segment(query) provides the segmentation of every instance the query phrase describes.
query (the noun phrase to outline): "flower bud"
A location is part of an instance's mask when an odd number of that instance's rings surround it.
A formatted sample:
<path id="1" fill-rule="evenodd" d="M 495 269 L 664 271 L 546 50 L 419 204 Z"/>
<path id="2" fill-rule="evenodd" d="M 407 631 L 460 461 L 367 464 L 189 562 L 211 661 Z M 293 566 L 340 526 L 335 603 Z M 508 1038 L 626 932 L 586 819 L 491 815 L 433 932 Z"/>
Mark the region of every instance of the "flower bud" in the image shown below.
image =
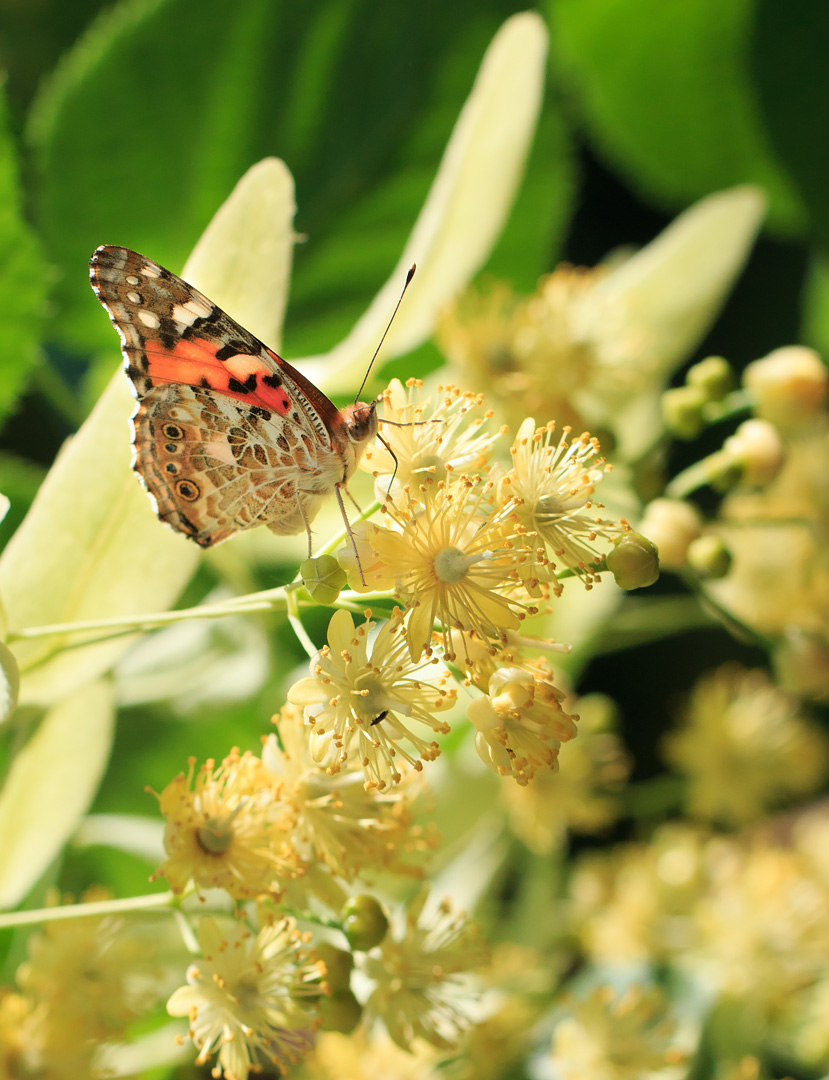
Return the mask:
<path id="1" fill-rule="evenodd" d="M 740 469 L 740 478 L 743 483 L 755 486 L 762 486 L 774 478 L 783 463 L 784 451 L 782 440 L 776 428 L 766 420 L 758 419 L 751 419 L 742 423 L 734 434 L 724 442 L 723 452 L 727 461 Z"/>
<path id="2" fill-rule="evenodd" d="M 658 550 L 660 566 L 666 569 L 675 570 L 685 566 L 689 544 L 701 534 L 702 520 L 700 514 L 692 504 L 678 499 L 658 498 L 647 504 L 641 526 L 642 532 L 655 544 Z"/>
<path id="3" fill-rule="evenodd" d="M 773 351 L 767 356 L 748 365 L 743 374 L 743 385 L 754 397 L 756 415 L 785 430 L 790 430 L 814 417 L 825 406 L 829 384 L 829 370 L 814 350 L 801 346 L 787 346 Z"/>
<path id="4" fill-rule="evenodd" d="M 697 386 L 684 386 L 664 391 L 661 400 L 662 416 L 667 429 L 678 438 L 689 441 L 697 437 L 705 426 L 703 410 L 708 400 L 704 391 Z"/>
<path id="5" fill-rule="evenodd" d="M 736 377 L 730 364 L 724 358 L 717 356 L 711 356 L 694 365 L 688 372 L 686 379 L 688 385 L 701 390 L 709 401 L 721 401 L 736 385 Z"/>
<path id="6" fill-rule="evenodd" d="M 388 928 L 388 919 L 379 902 L 371 896 L 364 894 L 350 899 L 344 905 L 342 913 L 342 928 L 352 949 L 359 951 L 367 951 L 380 943 L 386 935 Z"/>
<path id="7" fill-rule="evenodd" d="M 617 585 L 626 590 L 630 590 L 651 585 L 659 578 L 659 559 L 656 545 L 639 533 L 631 531 L 625 534 L 606 558 L 606 564 L 613 574 Z"/>
<path id="8" fill-rule="evenodd" d="M 323 942 L 315 947 L 315 955 L 325 964 L 326 972 L 325 981 L 332 993 L 348 990 L 350 986 L 350 975 L 355 963 L 351 953 L 337 948 L 328 942 Z"/>
<path id="9" fill-rule="evenodd" d="M 329 997 L 324 997 L 320 1005 L 321 1025 L 323 1030 L 338 1032 L 345 1035 L 351 1034 L 359 1023 L 362 1017 L 362 1007 L 351 990 L 334 991 Z"/>
<path id="10" fill-rule="evenodd" d="M 702 577 L 710 579 L 720 579 L 726 576 L 731 568 L 732 560 L 731 552 L 719 537 L 711 535 L 697 537 L 689 546 L 687 552 L 687 560 L 692 569 Z"/>
<path id="11" fill-rule="evenodd" d="M 299 570 L 303 583 L 311 596 L 318 604 L 329 605 L 335 602 L 341 590 L 347 583 L 347 575 L 335 557 L 331 555 L 323 555 L 317 558 L 310 558 L 303 561 L 300 566 Z"/>

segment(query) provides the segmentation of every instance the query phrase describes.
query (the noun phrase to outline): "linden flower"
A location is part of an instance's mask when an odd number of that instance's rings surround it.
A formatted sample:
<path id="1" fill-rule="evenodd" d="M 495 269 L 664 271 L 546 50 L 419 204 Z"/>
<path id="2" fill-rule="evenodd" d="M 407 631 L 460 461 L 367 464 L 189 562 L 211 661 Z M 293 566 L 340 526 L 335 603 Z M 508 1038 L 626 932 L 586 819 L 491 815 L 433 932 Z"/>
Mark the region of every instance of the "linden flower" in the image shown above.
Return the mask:
<path id="1" fill-rule="evenodd" d="M 299 1059 L 313 1045 L 313 1033 L 319 1023 L 314 1006 L 322 988 L 320 964 L 310 962 L 292 918 L 262 928 L 256 935 L 242 923 L 227 921 L 220 926 L 213 918 L 202 918 L 198 934 L 204 958 L 187 969 L 187 985 L 175 991 L 166 1005 L 171 1016 L 189 1016 L 191 1038 L 199 1051 L 195 1064 L 202 1065 L 218 1050 L 218 1061 L 212 1075 L 230 1080 L 246 1080 L 250 1071 L 259 1071 L 265 1062 L 282 1068 Z"/>
<path id="2" fill-rule="evenodd" d="M 569 905 L 572 927 L 588 957 L 597 964 L 639 964 L 651 961 L 662 961 L 689 947 L 696 938 L 690 912 L 705 889 L 705 836 L 688 827 L 671 825 L 661 828 L 648 845 L 629 845 L 603 853 L 591 853 L 580 858 L 571 879 Z"/>
<path id="3" fill-rule="evenodd" d="M 273 776 L 254 755 L 233 751 L 216 769 L 212 760 L 205 763 L 194 778 L 195 761 L 191 759 L 187 776 L 181 774 L 170 782 L 158 798 L 162 815 L 167 819 L 164 840 L 168 858 L 158 869 L 157 874 L 165 876 L 174 892 L 181 892 L 192 879 L 198 887 L 223 889 L 237 899 L 252 898 L 263 893 L 279 893 L 281 880 L 297 875 L 297 861 L 287 843 L 286 834 L 292 823 L 288 807 L 280 798 Z"/>
<path id="4" fill-rule="evenodd" d="M 368 1033 L 362 1027 L 353 1033 L 347 1036 L 334 1031 L 324 1031 L 319 1034 L 313 1052 L 303 1061 L 302 1080 L 363 1080 L 385 1078 L 389 1080 L 440 1080 L 447 1074 L 441 1066 L 442 1057 L 435 1048 L 420 1041 L 407 1050 L 403 1050 L 380 1031 Z"/>
<path id="5" fill-rule="evenodd" d="M 157 1003 L 163 974 L 158 959 L 164 929 L 154 920 L 138 925 L 110 916 L 89 916 L 50 921 L 28 939 L 28 957 L 18 969 L 15 978 L 26 999 L 9 994 L 0 1010 L 0 1043 L 7 1054 L 14 1049 L 5 1039 L 4 1024 L 11 1021 L 9 1007 L 19 1012 L 22 1057 L 20 1070 L 8 1073 L 12 1076 L 45 1076 L 70 1079 L 96 1074 L 101 1044 L 122 1038 L 129 1024 Z M 91 890 L 83 899 L 89 902 L 112 899 L 104 890 Z"/>
<path id="6" fill-rule="evenodd" d="M 578 738 L 560 747 L 558 771 L 540 770 L 530 785 L 504 785 L 500 791 L 508 810 L 511 829 L 531 850 L 539 854 L 547 854 L 564 845 L 569 830 L 584 833 L 600 832 L 615 821 L 621 810 L 620 792 L 630 772 L 631 763 L 620 738 L 612 729 L 615 725 L 615 705 L 599 693 L 579 698 L 577 705 L 580 717 Z"/>
<path id="7" fill-rule="evenodd" d="M 461 1032 L 470 1024 L 466 1011 L 474 995 L 468 972 L 484 963 L 486 951 L 477 928 L 461 915 L 453 915 L 445 900 L 433 916 L 421 917 L 430 892 L 425 886 L 410 903 L 407 911 L 404 935 L 399 939 L 388 933 L 380 946 L 364 956 L 362 970 L 377 984 L 364 1007 L 368 1016 L 382 1021 L 394 1042 L 404 1049 L 409 1049 L 414 1039 L 422 1039 L 436 1047 L 448 1049 L 456 1048 Z"/>
<path id="8" fill-rule="evenodd" d="M 609 986 L 597 988 L 586 1000 L 572 1004 L 572 1015 L 560 1021 L 553 1035 L 551 1063 L 556 1080 L 634 1080 L 657 1074 L 661 1080 L 679 1079 L 685 1072 L 686 1053 L 677 1046 L 677 1024 L 668 1011 L 668 1003 L 661 991 L 632 985 L 621 997 Z"/>
<path id="9" fill-rule="evenodd" d="M 709 886 L 692 913 L 700 942 L 688 960 L 707 981 L 725 995 L 748 999 L 758 1016 L 774 1016 L 786 1009 L 792 995 L 825 975 L 829 961 L 829 925 L 826 918 L 829 896 L 826 881 L 820 879 L 809 859 L 800 852 L 786 848 L 757 846 L 747 851 L 741 844 L 722 842 L 712 845 L 708 857 Z"/>
<path id="10" fill-rule="evenodd" d="M 383 788 L 402 779 L 394 761 L 398 755 L 416 770 L 422 769 L 422 761 L 435 759 L 439 753 L 438 743 L 420 738 L 413 726 L 420 723 L 437 733 L 448 733 L 448 725 L 433 715 L 453 705 L 457 690 L 446 687 L 450 677 L 433 659 L 420 664 L 410 658 L 406 633 L 398 615 L 383 625 L 372 642 L 368 638 L 375 624 L 369 622 L 355 629 L 350 613 L 338 609 L 329 622 L 327 645 L 310 661 L 311 676 L 295 683 L 287 693 L 290 703 L 304 707 L 306 721 L 311 725 L 312 755 L 319 762 L 325 762 L 330 772 L 336 772 L 350 760 L 356 760 L 365 769 L 367 787 Z"/>
<path id="11" fill-rule="evenodd" d="M 492 415 L 491 409 L 482 417 L 470 418 L 468 414 L 483 404 L 483 395 L 463 392 L 453 386 L 437 387 L 438 400 L 433 407 L 429 398 L 424 402 L 421 395 L 422 380 L 408 379 L 405 390 L 396 378 L 383 393 L 383 417 L 379 428 L 386 447 L 379 440 L 367 448 L 360 462 L 360 468 L 375 475 L 377 496 L 382 502 L 391 491 L 398 498 L 406 485 L 415 496 L 420 485 L 447 479 L 454 472 L 468 473 L 481 471 L 490 459 L 495 441 L 504 431 L 479 433 L 480 429 Z"/>
<path id="12" fill-rule="evenodd" d="M 410 793 L 399 788 L 387 793 L 365 789 L 361 770 L 343 770 L 332 775 L 320 768 L 311 756 L 301 708 L 288 705 L 275 720 L 279 734 L 267 737 L 262 752 L 263 763 L 284 781 L 283 798 L 293 806 L 297 817 L 291 833 L 292 846 L 302 858 L 305 870 L 320 862 L 334 874 L 346 880 L 352 880 L 365 871 L 382 869 L 410 873 L 412 868 L 401 863 L 401 854 L 414 846 L 420 835 L 413 825 Z"/>
<path id="13" fill-rule="evenodd" d="M 549 670 L 538 664 L 534 666 L 499 668 L 489 679 L 488 694 L 472 701 L 467 710 L 468 719 L 477 728 L 476 749 L 486 765 L 500 775 L 511 775 L 521 785 L 527 784 L 539 769 L 556 771 L 560 744 L 576 736 L 578 717 L 564 713 L 561 703 L 565 695 L 549 679 Z"/>
<path id="14" fill-rule="evenodd" d="M 820 730 L 806 724 L 795 700 L 774 686 L 764 671 L 743 669 L 736 665 L 727 665 L 699 680 L 692 693 L 683 726 L 665 739 L 666 758 L 689 777 L 688 808 L 692 816 L 737 826 L 758 819 L 767 809 L 791 796 L 814 792 L 825 776 L 828 758 L 826 739 Z"/>
<path id="15" fill-rule="evenodd" d="M 565 427 L 560 437 L 555 438 L 555 424 L 551 422 L 536 431 L 534 419 L 528 417 L 522 423 L 512 447 L 513 468 L 499 483 L 499 495 L 504 501 L 514 497 L 513 513 L 526 532 L 529 543 L 536 547 L 534 561 L 522 567 L 522 574 L 545 578 L 555 570 L 555 563 L 548 560 L 551 554 L 580 576 L 588 589 L 598 577 L 593 566 L 604 557 L 593 546 L 598 539 L 611 540 L 629 527 L 623 520 L 620 525 L 596 515 L 594 508 L 602 506 L 592 500 L 596 487 L 610 467 L 598 454 L 600 448 L 597 440 L 584 433 L 571 442 L 568 438 L 571 429 Z"/>
<path id="16" fill-rule="evenodd" d="M 405 509 L 388 502 L 383 508 L 397 528 L 371 527 L 365 534 L 365 542 L 372 549 L 374 561 L 365 577 L 376 587 L 394 585 L 396 595 L 410 610 L 406 631 L 412 660 L 417 660 L 429 644 L 436 621 L 441 625 L 444 651 L 447 659 L 454 659 L 450 630 L 473 631 L 484 640 L 503 642 L 506 630 L 516 630 L 527 613 L 535 613 L 535 608 L 525 608 L 509 594 L 518 586 L 517 568 L 530 557 L 513 543 L 507 520 L 512 504 L 485 516 L 494 487 L 464 476 L 451 484 L 440 482 L 434 487 L 421 487 L 417 497 L 424 500 L 420 506 L 409 491 L 404 491 Z"/>

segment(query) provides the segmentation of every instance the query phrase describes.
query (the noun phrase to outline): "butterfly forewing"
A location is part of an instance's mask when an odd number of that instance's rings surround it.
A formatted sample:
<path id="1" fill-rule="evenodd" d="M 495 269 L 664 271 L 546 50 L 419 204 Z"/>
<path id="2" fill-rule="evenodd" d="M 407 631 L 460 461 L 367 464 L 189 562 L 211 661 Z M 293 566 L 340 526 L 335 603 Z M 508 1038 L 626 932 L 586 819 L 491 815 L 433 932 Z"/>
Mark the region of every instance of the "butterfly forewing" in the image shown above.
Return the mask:
<path id="1" fill-rule="evenodd" d="M 104 246 L 97 249 L 90 263 L 90 282 L 121 337 L 126 371 L 139 403 L 133 417 L 134 465 L 155 501 L 159 517 L 206 548 L 242 530 L 264 523 L 279 534 L 292 534 L 307 528 L 320 500 L 352 473 L 357 460 L 337 408 L 311 383 L 192 286 L 164 268 L 127 248 Z"/>

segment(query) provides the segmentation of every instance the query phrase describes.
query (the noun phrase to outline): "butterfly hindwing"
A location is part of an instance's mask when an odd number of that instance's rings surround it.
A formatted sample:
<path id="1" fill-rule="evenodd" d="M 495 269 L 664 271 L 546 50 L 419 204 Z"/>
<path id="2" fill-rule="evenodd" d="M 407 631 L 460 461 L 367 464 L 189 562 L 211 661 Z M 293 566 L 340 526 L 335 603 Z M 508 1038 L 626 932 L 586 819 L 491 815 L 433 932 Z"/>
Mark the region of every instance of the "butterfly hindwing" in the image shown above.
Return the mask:
<path id="1" fill-rule="evenodd" d="M 121 337 L 126 370 L 139 403 L 133 418 L 135 467 L 155 501 L 159 517 L 206 548 L 237 532 L 263 523 L 279 534 L 292 534 L 307 528 L 320 500 L 344 479 L 342 418 L 333 404 L 295 370 L 196 289 L 163 267 L 126 248 L 104 246 L 97 249 L 90 264 L 91 284 Z"/>

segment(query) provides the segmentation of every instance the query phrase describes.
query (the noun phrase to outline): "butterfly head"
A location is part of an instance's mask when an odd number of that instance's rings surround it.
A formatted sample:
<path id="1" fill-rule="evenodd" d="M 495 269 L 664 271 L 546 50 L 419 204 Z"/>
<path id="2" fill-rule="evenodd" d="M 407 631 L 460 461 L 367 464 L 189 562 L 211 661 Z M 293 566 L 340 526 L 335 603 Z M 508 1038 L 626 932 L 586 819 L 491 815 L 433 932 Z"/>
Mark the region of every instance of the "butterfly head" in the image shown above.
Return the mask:
<path id="1" fill-rule="evenodd" d="M 373 401 L 369 403 L 358 402 L 343 410 L 343 417 L 347 434 L 350 442 L 356 447 L 360 447 L 370 439 L 377 435 L 378 429 L 377 402 Z"/>

